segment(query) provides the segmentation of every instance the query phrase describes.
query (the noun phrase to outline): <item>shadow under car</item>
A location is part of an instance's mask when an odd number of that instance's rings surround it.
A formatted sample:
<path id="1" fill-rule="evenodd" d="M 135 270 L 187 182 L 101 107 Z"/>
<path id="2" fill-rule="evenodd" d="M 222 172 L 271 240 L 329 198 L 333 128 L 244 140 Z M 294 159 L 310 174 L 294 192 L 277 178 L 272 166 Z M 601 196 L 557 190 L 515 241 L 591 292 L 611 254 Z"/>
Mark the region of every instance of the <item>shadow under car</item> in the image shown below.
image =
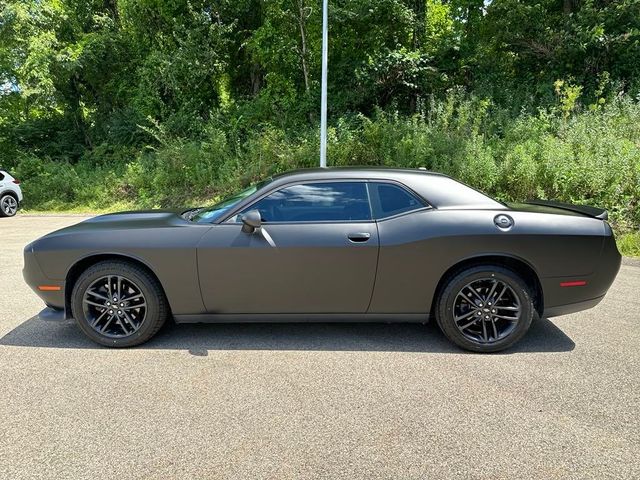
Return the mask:
<path id="1" fill-rule="evenodd" d="M 196 356 L 205 356 L 209 351 L 222 350 L 286 350 L 335 351 L 370 351 L 448 353 L 467 353 L 452 345 L 440 331 L 434 321 L 426 325 L 411 323 L 247 323 L 225 324 L 176 324 L 168 321 L 157 336 L 145 344 L 132 348 L 186 350 Z M 13 346 L 53 348 L 107 348 L 94 343 L 84 336 L 73 320 L 55 321 L 45 321 L 36 316 L 26 321 L 0 339 L 0 345 Z M 525 337 L 512 347 L 502 353 L 508 354 L 524 352 L 565 352 L 575 349 L 575 343 L 559 328 L 547 318 L 534 320 Z"/>

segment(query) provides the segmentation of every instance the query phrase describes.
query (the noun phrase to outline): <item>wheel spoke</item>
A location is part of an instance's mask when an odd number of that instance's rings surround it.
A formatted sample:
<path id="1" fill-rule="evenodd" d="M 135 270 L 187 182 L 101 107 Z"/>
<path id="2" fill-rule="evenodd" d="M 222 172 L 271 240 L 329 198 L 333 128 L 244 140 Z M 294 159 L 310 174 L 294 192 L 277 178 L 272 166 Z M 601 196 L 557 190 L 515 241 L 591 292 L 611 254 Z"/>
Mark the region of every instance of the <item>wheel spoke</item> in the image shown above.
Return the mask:
<path id="1" fill-rule="evenodd" d="M 499 302 L 506 291 L 507 291 L 508 287 L 509 286 L 505 285 L 504 286 L 501 292 L 498 296 L 493 303 L 494 303 L 495 306 L 495 303 Z"/>
<path id="2" fill-rule="evenodd" d="M 499 280 L 495 280 L 494 279 L 493 284 L 489 292 L 486 297 L 486 301 L 490 301 L 490 300 L 496 289 L 496 288 L 500 282 L 497 281 Z"/>
<path id="3" fill-rule="evenodd" d="M 482 337 L 485 342 L 487 342 L 489 341 L 486 326 L 486 322 L 482 321 Z"/>
<path id="4" fill-rule="evenodd" d="M 474 280 L 462 287 L 454 298 L 452 312 L 453 320 L 456 326 L 463 336 L 476 343 L 489 344 L 499 341 L 509 335 L 514 329 L 520 319 L 521 310 L 520 299 L 509 284 L 505 281 L 492 276 Z M 497 305 L 498 301 L 502 305 Z"/>
<path id="5" fill-rule="evenodd" d="M 85 291 L 82 302 L 84 315 L 89 325 L 99 333 L 110 338 L 117 338 L 130 336 L 140 329 L 146 318 L 147 312 L 147 304 L 146 299 L 139 286 L 125 276 L 115 275 L 106 275 L 94 281 Z M 128 294 L 129 298 L 121 298 Z"/>
<path id="6" fill-rule="evenodd" d="M 485 301 L 484 300 L 475 289 L 470 286 L 465 287 L 472 292 L 480 301 L 481 303 Z"/>
<path id="7" fill-rule="evenodd" d="M 453 319 L 457 322 L 461 320 L 463 320 L 476 313 L 476 312 L 477 311 L 473 310 L 469 312 L 460 316 L 457 316 Z"/>
<path id="8" fill-rule="evenodd" d="M 108 294 L 111 299 L 113 295 L 112 291 L 111 276 L 107 276 Z"/>
<path id="9" fill-rule="evenodd" d="M 476 323 L 477 321 L 478 320 L 474 319 L 473 320 L 469 322 L 462 326 L 459 326 L 460 330 L 465 330 Z"/>
<path id="10" fill-rule="evenodd" d="M 142 308 L 142 307 L 146 307 L 146 303 L 142 303 L 140 304 L 130 305 L 123 307 L 119 308 L 124 311 L 125 311 Z"/>
<path id="11" fill-rule="evenodd" d="M 128 324 L 130 324 L 133 329 L 133 331 L 135 331 L 137 327 L 136 324 L 132 318 L 130 317 L 126 311 L 123 311 L 123 316 L 126 320 Z"/>
<path id="12" fill-rule="evenodd" d="M 494 336 L 494 338 L 496 341 L 499 337 L 498 332 L 494 318 L 491 318 L 491 322 Z"/>
<path id="13" fill-rule="evenodd" d="M 462 291 L 458 293 L 454 302 L 456 302 L 458 299 L 459 297 L 462 301 L 463 299 L 467 304 L 471 305 L 475 308 L 476 307 L 475 303 L 471 302 L 463 293 Z"/>
<path id="14" fill-rule="evenodd" d="M 84 303 L 95 307 L 102 308 L 109 308 L 103 304 L 98 303 L 88 300 L 87 301 L 85 298 Z"/>
<path id="15" fill-rule="evenodd" d="M 143 294 L 139 293 L 140 294 L 136 294 L 130 297 L 120 299 L 122 300 L 120 301 L 130 301 L 134 300 L 138 298 L 143 298 Z"/>
<path id="16" fill-rule="evenodd" d="M 95 328 L 102 318 L 107 314 L 108 310 L 106 309 L 92 322 L 91 326 Z"/>
<path id="17" fill-rule="evenodd" d="M 110 300 L 105 296 L 96 292 L 95 290 L 91 289 L 92 290 L 87 290 L 87 294 L 105 301 L 106 301 Z"/>
<path id="18" fill-rule="evenodd" d="M 100 333 L 104 333 L 113 320 L 113 319 L 117 317 L 115 315 L 111 315 L 107 321 L 100 330 Z"/>
<path id="19" fill-rule="evenodd" d="M 131 333 L 136 330 L 133 330 L 130 332 L 123 322 L 121 317 L 117 317 L 116 323 L 119 325 L 125 336 L 130 334 Z"/>

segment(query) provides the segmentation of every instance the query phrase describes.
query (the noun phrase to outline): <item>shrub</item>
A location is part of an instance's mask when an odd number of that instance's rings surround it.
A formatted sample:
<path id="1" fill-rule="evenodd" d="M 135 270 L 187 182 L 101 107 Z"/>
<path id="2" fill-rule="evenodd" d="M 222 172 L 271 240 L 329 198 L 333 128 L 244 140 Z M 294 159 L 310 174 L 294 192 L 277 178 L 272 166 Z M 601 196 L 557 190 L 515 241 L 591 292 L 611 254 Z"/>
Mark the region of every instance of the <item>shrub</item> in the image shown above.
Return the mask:
<path id="1" fill-rule="evenodd" d="M 544 110 L 534 113 L 522 113 L 513 119 L 505 110 L 496 110 L 489 101 L 468 97 L 454 91 L 445 101 L 432 103 L 428 113 L 409 117 L 378 111 L 370 118 L 360 115 L 346 116 L 337 120 L 329 130 L 328 161 L 330 165 L 378 165 L 426 168 L 451 175 L 500 199 L 519 201 L 537 197 L 597 205 L 608 209 L 613 224 L 621 232 L 640 227 L 640 104 L 628 98 L 619 98 L 599 108 L 580 112 L 573 105 L 569 116 L 566 109 Z M 303 128 L 293 132 L 267 124 L 250 132 L 236 126 L 226 128 L 223 121 L 213 120 L 202 128 L 202 136 L 188 139 L 171 137 L 158 125 L 150 132 L 156 143 L 144 148 L 99 146 L 74 164 L 26 155 L 18 158 L 16 173 L 24 182 L 26 207 L 39 209 L 86 208 L 107 209 L 127 205 L 143 207 L 163 207 L 211 203 L 217 198 L 265 177 L 296 168 L 317 166 L 318 161 L 319 129 Z"/>

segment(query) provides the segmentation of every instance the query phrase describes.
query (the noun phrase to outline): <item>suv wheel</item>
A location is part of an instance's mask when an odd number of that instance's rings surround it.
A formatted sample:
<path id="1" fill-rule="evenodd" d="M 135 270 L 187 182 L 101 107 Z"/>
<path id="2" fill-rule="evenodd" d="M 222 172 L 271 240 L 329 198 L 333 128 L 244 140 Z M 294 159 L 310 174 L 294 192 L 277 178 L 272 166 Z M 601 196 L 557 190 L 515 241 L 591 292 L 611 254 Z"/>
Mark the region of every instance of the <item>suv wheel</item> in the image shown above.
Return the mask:
<path id="1" fill-rule="evenodd" d="M 9 194 L 4 194 L 0 199 L 0 216 L 7 217 L 11 217 L 16 215 L 18 208 L 18 202 L 13 196 Z"/>

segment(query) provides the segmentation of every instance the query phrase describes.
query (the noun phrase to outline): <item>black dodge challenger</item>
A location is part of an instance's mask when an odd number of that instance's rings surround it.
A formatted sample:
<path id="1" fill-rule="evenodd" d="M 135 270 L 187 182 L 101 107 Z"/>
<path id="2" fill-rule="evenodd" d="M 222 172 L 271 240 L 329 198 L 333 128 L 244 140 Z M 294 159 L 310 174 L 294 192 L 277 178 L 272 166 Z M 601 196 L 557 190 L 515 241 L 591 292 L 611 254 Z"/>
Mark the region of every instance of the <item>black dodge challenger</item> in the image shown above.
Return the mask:
<path id="1" fill-rule="evenodd" d="M 102 345 L 121 347 L 137 345 L 150 339 L 170 316 L 178 323 L 265 321 L 400 321 L 425 322 L 434 317 L 444 334 L 458 346 L 472 351 L 489 352 L 505 349 L 524 336 L 535 315 L 550 317 L 591 308 L 601 301 L 618 272 L 621 259 L 604 209 L 548 202 L 506 205 L 446 176 L 421 170 L 341 168 L 294 171 L 259 183 L 211 207 L 177 211 L 163 210 L 118 213 L 99 216 L 47 235 L 24 247 L 24 279 L 46 304 L 42 317 L 74 318 L 85 334 Z"/>

